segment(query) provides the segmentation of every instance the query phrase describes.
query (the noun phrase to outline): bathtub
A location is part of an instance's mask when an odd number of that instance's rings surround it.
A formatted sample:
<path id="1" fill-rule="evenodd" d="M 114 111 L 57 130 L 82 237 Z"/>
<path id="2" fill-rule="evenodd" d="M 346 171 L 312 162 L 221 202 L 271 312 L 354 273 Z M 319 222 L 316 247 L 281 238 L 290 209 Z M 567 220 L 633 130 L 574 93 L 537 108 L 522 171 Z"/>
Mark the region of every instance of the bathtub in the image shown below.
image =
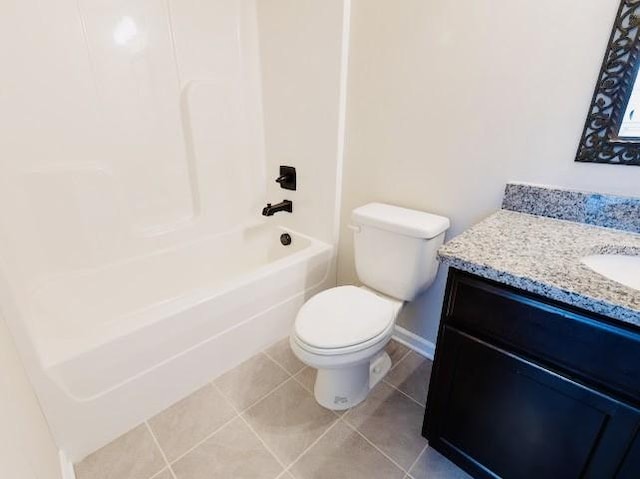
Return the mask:
<path id="1" fill-rule="evenodd" d="M 309 296 L 333 284 L 333 249 L 330 245 L 291 231 L 292 243 L 285 247 L 279 237 L 286 230 L 263 223 L 95 269 L 55 275 L 40 280 L 31 286 L 22 303 L 22 316 L 34 355 L 27 365 L 57 443 L 71 461 L 77 461 L 271 344 L 287 335 L 298 309 Z"/>

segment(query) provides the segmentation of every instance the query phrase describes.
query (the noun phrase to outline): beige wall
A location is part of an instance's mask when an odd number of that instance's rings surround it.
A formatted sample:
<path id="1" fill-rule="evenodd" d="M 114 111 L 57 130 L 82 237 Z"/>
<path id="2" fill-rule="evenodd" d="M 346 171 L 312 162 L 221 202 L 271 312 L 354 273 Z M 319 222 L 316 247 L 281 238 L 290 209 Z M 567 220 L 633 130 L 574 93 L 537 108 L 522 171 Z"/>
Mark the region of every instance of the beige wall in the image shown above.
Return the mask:
<path id="1" fill-rule="evenodd" d="M 339 267 L 339 282 L 355 282 L 351 236 L 346 228 L 352 208 L 376 200 L 446 215 L 452 219 L 450 238 L 499 208 L 505 181 L 516 180 L 640 196 L 640 167 L 576 164 L 573 160 L 618 3 L 610 0 L 594 0 L 577 3 L 573 0 L 396 0 L 353 0 L 347 117 L 347 138 L 344 179 Z M 402 325 L 430 340 L 435 339 L 444 286 L 445 271 L 441 270 L 436 285 L 399 320 Z"/>
<path id="2" fill-rule="evenodd" d="M 60 471 L 57 448 L 54 444 L 34 393 L 21 363 L 4 319 L 0 315 L 0 477 L 20 479 L 60 479 Z"/>

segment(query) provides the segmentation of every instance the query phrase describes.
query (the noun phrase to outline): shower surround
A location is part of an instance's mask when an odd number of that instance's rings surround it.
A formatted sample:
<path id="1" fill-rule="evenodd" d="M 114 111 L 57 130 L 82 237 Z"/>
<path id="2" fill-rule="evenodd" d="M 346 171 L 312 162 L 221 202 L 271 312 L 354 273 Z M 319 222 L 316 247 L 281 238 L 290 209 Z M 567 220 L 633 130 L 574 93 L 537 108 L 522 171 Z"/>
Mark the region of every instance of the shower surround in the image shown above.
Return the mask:
<path id="1" fill-rule="evenodd" d="M 65 0 L 54 4 L 29 0 L 13 2 L 0 20 L 4 69 L 0 109 L 0 129 L 3 133 L 0 160 L 0 303 L 59 448 L 70 461 L 77 461 L 287 334 L 298 307 L 312 294 L 335 284 L 335 254 L 342 154 L 348 2 L 221 0 L 202 2 L 195 0 Z M 298 192 L 287 192 L 295 211 L 265 218 L 259 214 L 263 205 L 284 198 L 274 181 L 280 164 L 290 164 L 298 169 Z M 284 231 L 293 239 L 288 247 L 278 241 Z"/>

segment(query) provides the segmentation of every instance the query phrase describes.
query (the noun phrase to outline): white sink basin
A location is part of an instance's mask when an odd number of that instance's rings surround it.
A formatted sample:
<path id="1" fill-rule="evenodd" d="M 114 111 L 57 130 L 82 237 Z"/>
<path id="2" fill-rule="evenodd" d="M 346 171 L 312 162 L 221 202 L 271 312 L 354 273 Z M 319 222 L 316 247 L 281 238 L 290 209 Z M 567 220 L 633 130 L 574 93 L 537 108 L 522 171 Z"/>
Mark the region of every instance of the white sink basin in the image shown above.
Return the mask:
<path id="1" fill-rule="evenodd" d="M 600 254 L 585 257 L 581 259 L 582 263 L 594 271 L 614 281 L 634 289 L 640 290 L 640 256 L 636 256 L 609 254 Z"/>

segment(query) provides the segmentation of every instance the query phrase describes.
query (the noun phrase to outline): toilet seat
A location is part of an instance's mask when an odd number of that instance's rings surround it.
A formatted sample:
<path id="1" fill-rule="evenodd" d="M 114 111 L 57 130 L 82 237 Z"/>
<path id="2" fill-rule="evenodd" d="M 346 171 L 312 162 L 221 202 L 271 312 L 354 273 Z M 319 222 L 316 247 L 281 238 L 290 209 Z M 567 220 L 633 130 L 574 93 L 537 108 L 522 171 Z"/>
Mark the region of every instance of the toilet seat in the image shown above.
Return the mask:
<path id="1" fill-rule="evenodd" d="M 298 347 L 307 353 L 318 356 L 330 357 L 337 361 L 337 358 L 351 356 L 359 353 L 377 345 L 379 343 L 384 342 L 386 343 L 392 336 L 394 328 L 394 324 L 392 321 L 387 329 L 380 334 L 364 342 L 350 346 L 341 348 L 318 348 L 305 343 L 299 339 L 296 335 L 292 335 L 291 339 L 295 342 Z"/>
<path id="2" fill-rule="evenodd" d="M 341 286 L 324 291 L 313 297 L 300 309 L 294 325 L 295 340 L 300 346 L 310 352 L 318 354 L 342 354 L 364 349 L 386 338 L 392 331 L 400 303 L 380 296 L 366 289 L 353 286 Z"/>

